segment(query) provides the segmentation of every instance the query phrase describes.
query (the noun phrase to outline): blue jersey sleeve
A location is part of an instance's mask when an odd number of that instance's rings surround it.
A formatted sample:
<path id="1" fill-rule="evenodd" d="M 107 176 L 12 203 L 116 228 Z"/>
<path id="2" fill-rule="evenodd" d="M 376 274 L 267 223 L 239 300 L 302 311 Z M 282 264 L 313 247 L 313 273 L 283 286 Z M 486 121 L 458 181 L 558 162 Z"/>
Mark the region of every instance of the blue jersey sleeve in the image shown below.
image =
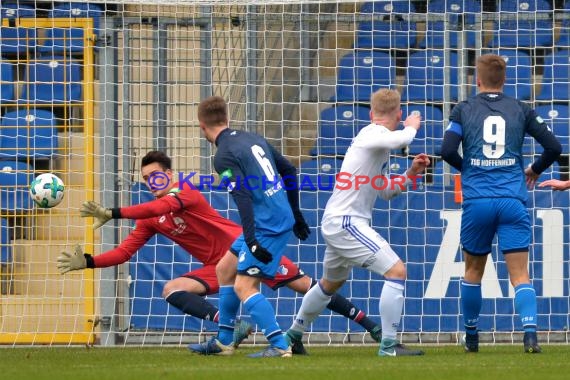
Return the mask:
<path id="1" fill-rule="evenodd" d="M 446 132 L 452 132 L 460 136 L 461 137 L 463 136 L 462 125 L 457 122 L 451 121 L 448 125 L 446 129 Z"/>
<path id="2" fill-rule="evenodd" d="M 461 143 L 463 134 L 462 119 L 462 114 L 463 102 L 454 107 L 450 115 L 450 121 L 445 133 L 441 149 L 441 155 L 443 160 L 459 171 L 461 171 L 463 159 L 458 152 L 459 146 Z"/>
<path id="3" fill-rule="evenodd" d="M 296 168 L 280 153 L 272 146 L 268 144 L 276 166 L 276 168 L 281 177 L 287 193 L 287 199 L 295 216 L 300 213 L 299 200 L 299 188 Z"/>
<path id="4" fill-rule="evenodd" d="M 217 151 L 214 163 L 215 169 L 220 175 L 220 179 L 228 188 L 236 204 L 241 221 L 245 240 L 248 245 L 253 243 L 256 240 L 255 235 L 255 221 L 252 194 L 245 182 L 245 177 L 238 163 L 238 161 L 229 150 Z"/>

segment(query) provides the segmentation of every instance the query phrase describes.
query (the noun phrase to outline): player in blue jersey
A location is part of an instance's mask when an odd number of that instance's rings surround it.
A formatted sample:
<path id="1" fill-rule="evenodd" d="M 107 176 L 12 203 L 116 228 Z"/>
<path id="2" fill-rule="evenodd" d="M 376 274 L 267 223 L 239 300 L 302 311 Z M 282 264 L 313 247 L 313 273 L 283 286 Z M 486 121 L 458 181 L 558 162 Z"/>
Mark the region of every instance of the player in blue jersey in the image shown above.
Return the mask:
<path id="1" fill-rule="evenodd" d="M 211 350 L 213 344 L 215 351 L 230 352 L 235 318 L 241 301 L 246 311 L 263 331 L 270 344 L 266 349 L 249 357 L 290 357 L 292 352 L 276 320 L 274 309 L 266 298 L 258 291 L 261 278 L 272 279 L 276 275 L 280 261 L 292 232 L 301 240 L 306 240 L 311 232 L 300 210 L 296 168 L 262 137 L 258 135 L 228 128 L 227 104 L 222 97 L 214 96 L 203 100 L 198 106 L 198 117 L 201 129 L 207 140 L 217 146 L 214 162 L 214 167 L 232 195 L 238 209 L 244 232 L 233 244 L 231 250 L 238 256 L 237 275 L 233 284 L 220 280 L 219 321 L 218 337 L 202 345 L 190 346 L 191 350 L 201 353 Z M 225 266 L 223 259 L 218 266 Z"/>
<path id="2" fill-rule="evenodd" d="M 477 352 L 479 344 L 478 323 L 482 302 L 481 283 L 488 255 L 491 251 L 493 238 L 497 234 L 499 250 L 503 253 L 511 282 L 515 290 L 514 304 L 524 329 L 523 350 L 528 353 L 542 352 L 537 340 L 537 305 L 535 291 L 530 281 L 528 269 L 528 256 L 531 234 L 530 218 L 525 204 L 527 200 L 527 187 L 533 187 L 539 175 L 557 159 L 561 152 L 561 145 L 541 118 L 526 104 L 503 94 L 506 64 L 502 57 L 492 54 L 479 56 L 476 66 L 478 95 L 460 103 L 452 110 L 444 137 L 441 153 L 443 159 L 462 173 L 461 180 L 463 194 L 461 240 L 465 263 L 465 274 L 461 286 L 461 301 L 466 335 L 464 347 L 467 352 Z M 543 154 L 525 169 L 523 164 L 522 147 L 525 134 L 534 137 L 544 149 Z M 458 149 L 462 143 L 463 157 L 459 156 Z"/>

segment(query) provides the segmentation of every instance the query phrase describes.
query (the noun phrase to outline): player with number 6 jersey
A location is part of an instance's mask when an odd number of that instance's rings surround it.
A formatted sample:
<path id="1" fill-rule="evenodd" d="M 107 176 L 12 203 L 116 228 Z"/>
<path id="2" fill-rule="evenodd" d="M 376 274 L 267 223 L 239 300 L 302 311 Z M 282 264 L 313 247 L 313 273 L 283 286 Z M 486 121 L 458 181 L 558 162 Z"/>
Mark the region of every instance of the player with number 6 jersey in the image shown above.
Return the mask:
<path id="1" fill-rule="evenodd" d="M 541 352 L 537 339 L 537 305 L 535 291 L 530 281 L 528 269 L 528 255 L 531 236 L 530 218 L 525 204 L 527 200 L 527 186 L 532 188 L 540 174 L 556 160 L 561 152 L 561 145 L 541 118 L 527 104 L 505 95 L 502 90 L 505 82 L 506 63 L 502 57 L 494 54 L 479 56 L 477 63 L 477 83 L 479 94 L 455 106 L 450 115 L 450 122 L 445 133 L 441 153 L 444 160 L 461 172 L 461 183 L 463 192 L 462 217 L 460 237 L 465 261 L 465 275 L 461 285 L 461 301 L 465 333 L 464 347 L 466 352 L 478 352 L 479 346 L 478 324 L 482 301 L 481 282 L 494 237 L 498 236 L 498 247 L 505 257 L 510 279 L 515 291 L 514 304 L 525 332 L 523 342 L 525 353 Z M 540 157 L 525 169 L 523 159 L 522 147 L 526 133 L 535 138 L 545 148 Z M 463 151 L 463 158 L 457 152 L 461 143 Z"/>
<path id="2" fill-rule="evenodd" d="M 299 239 L 304 240 L 309 236 L 310 231 L 299 208 L 299 195 L 296 168 L 276 150 L 262 136 L 229 128 L 227 105 L 224 99 L 218 96 L 212 96 L 201 101 L 198 108 L 198 118 L 202 132 L 208 141 L 216 145 L 217 149 L 214 159 L 215 170 L 220 174 L 235 202 L 242 222 L 243 234 L 234 243 L 230 249 L 238 255 L 237 273 L 235 283 L 220 283 L 220 319 L 218 337 L 201 347 L 197 346 L 195 351 L 202 353 L 211 351 L 208 347 L 212 346 L 215 350 L 228 351 L 227 347 L 232 338 L 230 332 L 241 301 L 247 311 L 263 331 L 270 345 L 267 349 L 249 356 L 256 358 L 261 357 L 290 357 L 293 351 L 285 339 L 275 317 L 275 312 L 271 304 L 259 291 L 259 285 L 261 278 L 274 278 L 292 230 Z"/>

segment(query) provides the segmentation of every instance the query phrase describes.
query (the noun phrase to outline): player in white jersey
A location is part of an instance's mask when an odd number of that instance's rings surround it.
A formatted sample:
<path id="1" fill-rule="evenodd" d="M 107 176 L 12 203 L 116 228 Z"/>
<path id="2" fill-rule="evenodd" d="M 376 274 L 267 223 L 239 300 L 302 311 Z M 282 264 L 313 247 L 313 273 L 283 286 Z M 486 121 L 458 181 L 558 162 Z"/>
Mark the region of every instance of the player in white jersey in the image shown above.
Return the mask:
<path id="1" fill-rule="evenodd" d="M 421 116 L 417 114 L 409 115 L 404 122 L 405 129 L 397 130 L 402 116 L 399 92 L 382 88 L 373 94 L 371 100 L 370 124 L 358 133 L 348 150 L 337 178 L 334 191 L 327 204 L 321 226 L 321 232 L 327 244 L 323 265 L 324 269 L 323 278 L 304 296 L 301 307 L 292 326 L 285 335 L 290 343 L 300 342 L 304 331 L 325 307 L 333 295 L 346 281 L 352 267 L 357 266 L 384 276 L 385 282 L 380 298 L 380 306 L 383 331 L 378 355 L 383 356 L 423 355 L 422 351 L 409 349 L 402 345 L 396 338 L 402 312 L 404 299 L 403 295 L 406 269 L 404 264 L 386 241 L 370 225 L 372 209 L 378 195 L 387 201 L 399 194 L 420 175 L 431 162 L 426 154 L 417 155 L 407 172 L 405 181 L 400 178 L 390 182 L 387 169 L 391 150 L 400 149 L 410 144 L 420 126 Z"/>

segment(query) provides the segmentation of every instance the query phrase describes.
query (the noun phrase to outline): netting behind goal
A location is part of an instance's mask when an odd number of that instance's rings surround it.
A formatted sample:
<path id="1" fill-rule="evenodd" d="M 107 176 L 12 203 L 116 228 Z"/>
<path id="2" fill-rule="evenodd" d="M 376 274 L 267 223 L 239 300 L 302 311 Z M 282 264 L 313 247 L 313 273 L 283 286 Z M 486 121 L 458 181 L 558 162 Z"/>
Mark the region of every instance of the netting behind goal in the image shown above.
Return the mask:
<path id="1" fill-rule="evenodd" d="M 231 127 L 260 133 L 297 166 L 302 181 L 301 206 L 313 233 L 307 241 L 290 240 L 286 254 L 313 278 L 321 277 L 324 243 L 318 227 L 334 180 L 353 136 L 369 122 L 369 94 L 382 87 L 401 90 L 403 115 L 419 111 L 425 122 L 411 146 L 393 153 L 389 169 L 396 174 L 404 173 L 416 153 L 429 153 L 433 163 L 416 187 L 390 202 L 378 200 L 371 223 L 407 264 L 406 298 L 401 330 L 407 340 L 454 342 L 462 326 L 458 287 L 464 268 L 459 245 L 461 208 L 457 174 L 442 162 L 439 152 L 449 114 L 455 104 L 475 93 L 474 62 L 481 53 L 496 52 L 508 62 L 505 92 L 531 104 L 559 138 L 564 148 L 562 158 L 539 178 L 568 178 L 570 75 L 570 7 L 561 1 L 515 1 L 457 0 L 357 2 L 353 1 L 184 1 L 97 1 L 86 3 L 22 1 L 2 2 L 0 53 L 2 57 L 0 150 L 2 207 L 0 343 L 101 344 L 180 344 L 200 340 L 217 329 L 215 324 L 184 315 L 162 299 L 162 287 L 168 281 L 200 266 L 189 254 L 160 235 L 150 240 L 127 264 L 60 276 L 55 268 L 58 251 L 82 242 L 87 252 L 102 253 L 118 245 L 134 227 L 130 220 L 110 223 L 94 234 L 77 212 L 82 201 L 93 198 L 112 208 L 152 200 L 139 174 L 140 160 L 148 150 L 163 150 L 173 158 L 174 171 L 184 176 L 213 174 L 212 147 L 200 135 L 196 112 L 198 101 L 211 94 L 223 96 L 229 103 Z M 568 192 L 530 191 L 529 209 L 533 228 L 530 270 L 539 300 L 539 329 L 553 340 L 566 341 L 569 318 Z M 494 341 L 510 341 L 521 326 L 515 311 L 504 258 L 494 250 L 483 283 L 484 302 L 480 328 Z M 65 203 L 47 212 L 32 207 L 26 194 L 30 176 L 47 170 L 62 176 L 67 186 Z M 382 278 L 356 268 L 341 293 L 378 322 Z M 326 311 L 313 325 L 308 339 L 314 342 L 372 342 L 358 324 Z M 288 328 L 303 297 L 287 289 L 262 289 L 275 307 L 281 328 Z M 221 214 L 237 221 L 239 215 L 227 191 L 204 186 L 203 194 Z M 14 129 L 51 131 L 43 141 L 31 139 L 35 131 L 16 144 L 10 138 Z M 542 150 L 529 138 L 523 146 L 526 165 Z M 217 305 L 216 295 L 207 299 Z"/>

